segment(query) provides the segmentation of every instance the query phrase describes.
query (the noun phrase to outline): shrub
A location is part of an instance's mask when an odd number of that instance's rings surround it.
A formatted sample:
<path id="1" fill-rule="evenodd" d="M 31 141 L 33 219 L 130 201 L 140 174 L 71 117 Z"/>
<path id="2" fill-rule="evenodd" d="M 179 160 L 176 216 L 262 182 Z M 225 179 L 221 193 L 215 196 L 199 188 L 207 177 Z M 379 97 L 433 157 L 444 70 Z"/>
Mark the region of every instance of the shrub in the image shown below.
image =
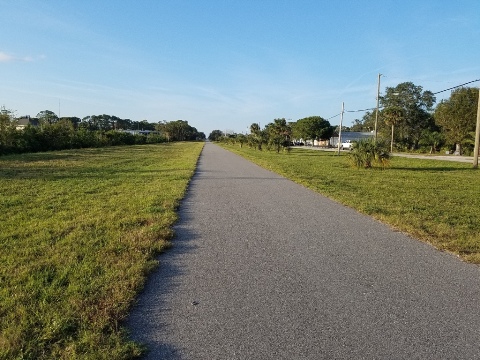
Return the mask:
<path id="1" fill-rule="evenodd" d="M 365 139 L 367 140 L 361 140 L 353 143 L 352 148 L 348 155 L 353 165 L 358 168 L 371 168 L 374 162 L 384 167 L 387 166 L 390 155 L 388 149 L 388 145 L 383 141 L 371 139 Z"/>

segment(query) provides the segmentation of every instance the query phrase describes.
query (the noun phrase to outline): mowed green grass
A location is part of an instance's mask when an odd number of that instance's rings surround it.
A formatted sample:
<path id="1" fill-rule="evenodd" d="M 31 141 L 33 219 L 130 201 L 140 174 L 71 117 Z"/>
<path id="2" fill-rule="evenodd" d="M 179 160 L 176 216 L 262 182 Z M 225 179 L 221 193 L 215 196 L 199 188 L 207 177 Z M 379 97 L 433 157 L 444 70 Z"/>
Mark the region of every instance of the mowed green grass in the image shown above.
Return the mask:
<path id="1" fill-rule="evenodd" d="M 170 144 L 117 147 L 31 154 L 0 157 L 0 359 L 127 359 L 140 355 L 142 348 L 129 340 L 121 325 L 147 274 L 156 264 L 155 256 L 168 246 L 172 233 L 171 226 L 177 220 L 176 209 L 194 172 L 203 143 L 174 143 Z"/>
<path id="2" fill-rule="evenodd" d="M 249 148 L 229 145 L 225 147 L 264 167 L 278 173 L 330 198 L 390 225 L 395 229 L 407 233 L 416 238 L 429 243 L 442 250 L 456 253 L 469 262 L 480 263 L 480 170 L 473 169 L 471 164 L 446 161 L 416 159 L 397 157 L 391 159 L 390 166 L 386 168 L 358 169 L 351 166 L 345 152 L 338 156 L 336 152 L 296 149 L 287 154 L 253 150 Z"/>

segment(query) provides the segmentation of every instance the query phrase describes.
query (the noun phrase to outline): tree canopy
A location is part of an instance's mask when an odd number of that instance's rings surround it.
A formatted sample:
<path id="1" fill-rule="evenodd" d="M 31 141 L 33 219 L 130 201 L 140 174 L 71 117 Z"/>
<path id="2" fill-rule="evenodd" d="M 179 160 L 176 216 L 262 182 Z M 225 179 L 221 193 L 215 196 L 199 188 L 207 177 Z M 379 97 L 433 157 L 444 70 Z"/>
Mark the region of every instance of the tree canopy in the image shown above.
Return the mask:
<path id="1" fill-rule="evenodd" d="M 384 96 L 380 96 L 380 102 L 384 109 L 392 108 L 401 109 L 403 114 L 398 124 L 396 124 L 397 132 L 396 138 L 398 142 L 403 143 L 405 147 L 412 148 L 417 148 L 420 141 L 423 130 L 428 129 L 434 131 L 436 128 L 431 112 L 436 99 L 431 91 L 424 91 L 422 87 L 415 85 L 411 82 L 405 82 L 393 87 L 387 87 Z M 380 116 L 383 116 L 381 111 Z"/>
<path id="2" fill-rule="evenodd" d="M 40 111 L 37 115 L 37 117 L 42 125 L 49 124 L 53 124 L 58 121 L 58 117 L 53 111 L 47 110 L 42 110 L 44 111 Z"/>
<path id="3" fill-rule="evenodd" d="M 449 99 L 440 101 L 436 109 L 434 115 L 435 122 L 443 129 L 447 142 L 457 145 L 457 151 L 460 153 L 465 142 L 473 139 L 471 134 L 475 131 L 478 101 L 479 92 L 478 88 L 464 87 L 453 90 Z"/>
<path id="4" fill-rule="evenodd" d="M 221 138 L 223 137 L 223 132 L 220 130 L 214 130 L 209 134 L 208 139 L 211 141 L 217 141 Z"/>
<path id="5" fill-rule="evenodd" d="M 201 139 L 205 139 L 205 134 L 198 132 L 196 128 L 189 125 L 188 121 L 182 120 L 175 120 L 177 121 L 163 122 L 159 123 L 156 128 L 166 136 L 169 141 L 181 141 Z"/>
<path id="6" fill-rule="evenodd" d="M 290 139 L 291 133 L 291 129 L 287 122 L 285 118 L 279 118 L 268 124 L 265 129 L 268 135 L 268 140 L 270 145 L 274 147 L 277 153 L 280 152 L 281 146 L 288 146 Z"/>
<path id="7" fill-rule="evenodd" d="M 299 120 L 292 124 L 292 130 L 294 138 L 302 138 L 305 140 L 309 139 L 316 140 L 327 140 L 333 135 L 334 129 L 330 124 L 330 122 L 319 116 L 311 116 Z"/>

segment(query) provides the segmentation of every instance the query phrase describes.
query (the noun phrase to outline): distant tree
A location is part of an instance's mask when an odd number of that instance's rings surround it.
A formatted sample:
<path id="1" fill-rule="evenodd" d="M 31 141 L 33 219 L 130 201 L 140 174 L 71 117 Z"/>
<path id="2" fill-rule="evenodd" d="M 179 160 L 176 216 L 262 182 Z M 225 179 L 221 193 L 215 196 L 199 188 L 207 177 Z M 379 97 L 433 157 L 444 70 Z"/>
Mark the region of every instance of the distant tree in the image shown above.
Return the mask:
<path id="1" fill-rule="evenodd" d="M 265 130 L 268 135 L 268 140 L 270 145 L 274 147 L 277 153 L 279 153 L 282 147 L 288 147 L 290 139 L 291 133 L 291 128 L 287 123 L 286 119 L 283 118 L 279 119 L 274 119 L 273 123 L 267 125 Z"/>
<path id="2" fill-rule="evenodd" d="M 197 138 L 195 139 L 199 140 L 203 140 L 202 141 L 206 139 L 206 136 L 204 132 L 197 132 Z"/>
<path id="3" fill-rule="evenodd" d="M 392 106 L 383 110 L 383 117 L 385 121 L 386 124 L 391 126 L 391 133 L 390 152 L 393 152 L 394 136 L 394 129 L 396 124 L 400 123 L 400 122 L 403 118 L 403 109 L 400 107 L 396 106 Z"/>
<path id="4" fill-rule="evenodd" d="M 471 134 L 475 131 L 479 89 L 477 88 L 464 87 L 453 90 L 449 99 L 441 101 L 437 106 L 434 114 L 435 122 L 443 129 L 447 142 L 456 145 L 456 154 L 462 154 L 462 145 L 472 143 Z"/>
<path id="5" fill-rule="evenodd" d="M 220 130 L 214 130 L 209 134 L 208 139 L 211 141 L 216 141 L 220 140 L 223 136 L 223 132 Z"/>
<path id="6" fill-rule="evenodd" d="M 42 136 L 43 142 L 44 142 L 42 150 L 57 150 L 68 149 L 72 148 L 72 142 L 74 135 L 74 126 L 72 122 L 68 120 L 60 120 L 52 124 L 46 125 L 43 127 Z"/>
<path id="7" fill-rule="evenodd" d="M 356 119 L 352 122 L 352 126 L 350 128 L 351 131 L 358 132 L 370 132 L 374 130 L 375 124 L 375 112 L 366 111 L 362 119 Z"/>
<path id="8" fill-rule="evenodd" d="M 132 120 L 128 119 L 117 119 L 115 123 L 115 129 L 118 130 L 131 130 L 135 129 L 134 123 Z M 155 128 L 155 124 L 153 124 L 153 128 Z"/>
<path id="9" fill-rule="evenodd" d="M 81 119 L 77 117 L 61 117 L 57 120 L 60 121 L 68 121 L 72 123 L 75 129 L 77 129 L 80 123 L 81 123 Z"/>
<path id="10" fill-rule="evenodd" d="M 292 124 L 292 135 L 296 138 L 302 138 L 305 140 L 325 140 L 330 139 L 334 132 L 334 127 L 332 127 L 328 121 L 319 116 L 312 116 L 301 119 L 296 122 Z"/>
<path id="11" fill-rule="evenodd" d="M 385 109 L 394 107 L 403 109 L 403 116 L 400 122 L 396 126 L 398 133 L 396 139 L 406 147 L 414 149 L 418 147 L 422 132 L 426 129 L 436 130 L 436 126 L 431 113 L 434 104 L 436 100 L 432 92 L 423 90 L 422 86 L 417 86 L 410 82 L 405 82 L 393 87 L 387 87 L 384 96 L 380 97 L 380 103 Z M 383 116 L 383 110 L 379 115 Z"/>
<path id="12" fill-rule="evenodd" d="M 37 114 L 37 118 L 38 118 L 41 125 L 52 124 L 56 123 L 58 120 L 58 116 L 53 112 L 49 110 L 46 110 L 42 111 Z"/>
<path id="13" fill-rule="evenodd" d="M 90 115 L 83 118 L 82 119 L 80 126 L 87 129 L 91 131 L 100 130 L 110 130 L 111 126 L 111 124 L 105 124 L 104 120 L 101 115 Z"/>
<path id="14" fill-rule="evenodd" d="M 428 146 L 430 154 L 435 153 L 443 143 L 444 143 L 445 139 L 444 133 L 437 131 L 424 130 L 421 137 L 419 144 L 424 146 Z"/>
<path id="15" fill-rule="evenodd" d="M 188 121 L 182 120 L 177 120 L 168 122 L 164 121 L 156 125 L 156 128 L 164 134 L 168 141 L 177 141 L 196 140 L 199 135 L 199 133 L 196 128 L 193 127 L 188 124 Z"/>
<path id="16" fill-rule="evenodd" d="M 8 110 L 4 107 L 3 106 L 0 110 L 0 131 L 2 131 L 9 127 L 10 127 L 14 126 L 14 122 L 15 120 L 13 111 L 9 110 Z"/>
<path id="17" fill-rule="evenodd" d="M 248 140 L 246 135 L 239 133 L 241 134 L 237 134 L 236 138 L 236 142 L 240 144 L 240 147 L 243 147 L 244 144 L 247 143 Z"/>
<path id="18" fill-rule="evenodd" d="M 263 131 L 258 123 L 252 123 L 250 127 L 249 143 L 254 147 L 259 150 L 262 150 L 262 146 L 266 141 L 267 135 L 265 131 Z"/>
<path id="19" fill-rule="evenodd" d="M 151 123 L 153 124 L 149 123 L 147 120 L 144 120 L 140 121 L 135 121 L 131 122 L 131 128 L 129 129 L 136 130 L 147 130 L 151 131 L 155 130 L 155 124 Z"/>
<path id="20" fill-rule="evenodd" d="M 14 111 L 8 110 L 3 106 L 0 110 L 0 153 L 6 153 L 10 151 L 9 149 L 12 147 L 15 139 L 15 122 Z"/>

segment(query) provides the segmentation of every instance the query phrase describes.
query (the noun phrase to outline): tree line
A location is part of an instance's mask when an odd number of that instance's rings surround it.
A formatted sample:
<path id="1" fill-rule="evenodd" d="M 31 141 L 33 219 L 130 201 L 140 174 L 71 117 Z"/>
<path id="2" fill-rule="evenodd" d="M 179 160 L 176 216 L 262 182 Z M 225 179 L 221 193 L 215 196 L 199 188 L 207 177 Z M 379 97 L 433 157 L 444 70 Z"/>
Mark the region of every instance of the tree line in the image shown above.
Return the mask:
<path id="1" fill-rule="evenodd" d="M 453 90 L 449 98 L 441 101 L 435 107 L 436 97 L 431 91 L 424 91 L 422 87 L 409 82 L 403 82 L 394 87 L 386 87 L 385 94 L 379 98 L 380 109 L 377 117 L 376 110 L 366 112 L 362 119 L 354 119 L 353 126 L 347 130 L 356 131 L 374 131 L 376 122 L 379 137 L 389 142 L 391 151 L 415 151 L 424 150 L 432 153 L 445 149 L 449 151 L 453 151 L 457 154 L 471 155 L 474 149 L 476 118 L 478 103 L 479 89 L 470 87 L 460 87 Z"/>
<path id="2" fill-rule="evenodd" d="M 54 112 L 47 110 L 39 112 L 36 118 L 25 117 L 16 119 L 14 112 L 3 107 L 0 111 L 0 155 L 6 154 L 95 147 L 157 143 L 173 141 L 205 140 L 205 134 L 190 126 L 187 121 L 181 120 L 151 123 L 146 120 L 140 121 L 134 121 L 104 114 L 87 116 L 82 119 L 75 117 L 58 117 Z M 20 126 L 20 122 L 28 123 Z"/>
<path id="3" fill-rule="evenodd" d="M 211 141 L 224 141 L 237 143 L 241 146 L 245 145 L 260 150 L 264 149 L 277 151 L 290 149 L 290 146 L 295 145 L 295 141 L 300 141 L 300 139 L 326 141 L 333 135 L 335 128 L 326 120 L 320 116 L 310 116 L 293 122 L 288 121 L 284 118 L 273 119 L 273 122 L 269 123 L 262 129 L 258 123 L 250 124 L 250 134 L 225 134 L 220 130 L 213 130 L 207 138 Z"/>
<path id="4" fill-rule="evenodd" d="M 259 123 L 253 123 L 250 127 L 250 134 L 225 134 L 220 130 L 213 130 L 208 137 L 210 141 L 224 141 L 237 143 L 241 146 L 245 145 L 260 150 L 265 148 L 268 150 L 274 150 L 278 153 L 281 150 L 289 150 L 291 145 L 295 145 L 295 141 L 301 141 L 299 139 L 324 141 L 328 140 L 334 133 L 336 127 L 331 126 L 330 122 L 319 116 L 310 116 L 293 122 L 289 122 L 284 118 L 278 118 L 269 123 L 262 129 Z"/>
<path id="5" fill-rule="evenodd" d="M 479 89 L 470 87 L 460 87 L 452 91 L 448 99 L 440 101 L 435 108 L 436 96 L 430 91 L 424 91 L 422 87 L 409 82 L 403 82 L 394 87 L 386 87 L 384 95 L 379 97 L 379 112 L 372 110 L 365 112 L 363 119 L 355 119 L 351 127 L 342 127 L 342 131 L 369 132 L 373 134 L 376 129 L 379 140 L 389 144 L 390 152 L 397 151 L 413 151 L 434 153 L 442 150 L 453 151 L 457 154 L 471 155 L 474 150 L 475 131 Z M 213 130 L 208 137 L 211 141 L 228 141 L 260 149 L 265 148 L 279 151 L 283 148 L 288 149 L 294 139 L 326 141 L 336 133 L 338 137 L 339 127 L 332 127 L 329 122 L 320 116 L 311 116 L 292 122 L 288 122 L 283 118 L 276 119 L 261 129 L 259 124 L 255 123 L 250 126 L 250 134 L 225 134 L 220 130 Z"/>

